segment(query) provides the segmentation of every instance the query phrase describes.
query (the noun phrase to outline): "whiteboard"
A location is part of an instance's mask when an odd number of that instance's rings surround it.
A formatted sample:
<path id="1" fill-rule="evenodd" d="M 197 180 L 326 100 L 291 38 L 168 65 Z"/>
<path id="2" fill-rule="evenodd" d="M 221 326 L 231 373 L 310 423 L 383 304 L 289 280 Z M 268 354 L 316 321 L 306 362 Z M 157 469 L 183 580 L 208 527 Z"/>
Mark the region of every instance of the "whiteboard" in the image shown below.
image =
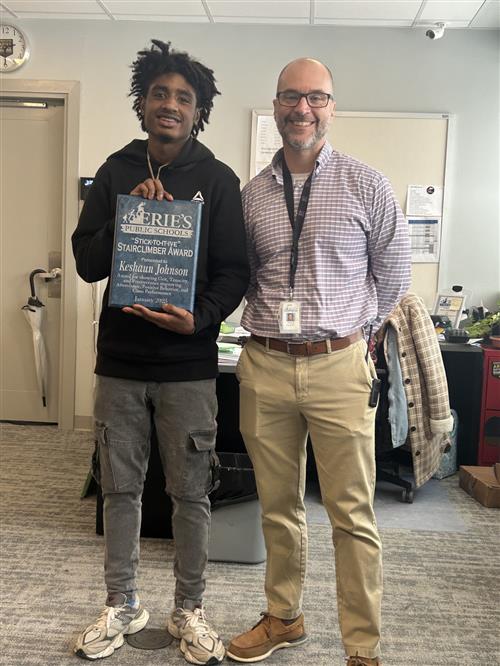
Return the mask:
<path id="1" fill-rule="evenodd" d="M 446 211 L 447 207 L 446 170 L 451 118 L 449 113 L 429 114 L 419 114 L 378 112 L 336 112 L 329 130 L 328 139 L 335 149 L 352 156 L 382 172 L 390 181 L 404 213 L 406 209 L 408 186 L 413 185 L 441 187 L 444 193 L 441 219 L 439 221 L 438 237 L 439 247 L 434 262 L 425 263 L 421 260 L 412 263 L 412 282 L 410 290 L 422 297 L 427 307 L 431 310 L 439 287 L 439 249 L 443 244 L 443 238 L 446 232 Z M 276 129 L 272 110 L 253 110 L 249 175 L 252 177 L 271 161 L 273 155 L 282 145 L 281 137 Z"/>

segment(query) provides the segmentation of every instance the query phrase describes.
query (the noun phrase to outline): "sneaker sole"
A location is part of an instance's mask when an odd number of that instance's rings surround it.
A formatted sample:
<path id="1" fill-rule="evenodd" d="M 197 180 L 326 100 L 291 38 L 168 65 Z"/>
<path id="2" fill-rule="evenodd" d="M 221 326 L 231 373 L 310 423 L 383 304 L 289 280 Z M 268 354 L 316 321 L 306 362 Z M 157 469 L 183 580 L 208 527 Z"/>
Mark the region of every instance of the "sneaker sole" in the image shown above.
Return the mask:
<path id="1" fill-rule="evenodd" d="M 216 666 L 222 662 L 224 658 L 225 654 L 225 650 L 220 658 L 215 656 L 211 657 L 206 661 L 201 661 L 197 659 L 190 653 L 187 645 L 182 639 L 179 647 L 180 651 L 188 662 L 199 666 Z"/>
<path id="2" fill-rule="evenodd" d="M 149 613 L 146 609 L 142 609 L 138 616 L 134 618 L 125 632 L 118 634 L 108 646 L 103 650 L 101 652 L 94 655 L 89 655 L 81 648 L 75 650 L 75 654 L 80 657 L 89 660 L 95 660 L 108 657 L 112 655 L 114 651 L 122 646 L 124 642 L 124 635 L 134 634 L 142 630 L 146 625 L 149 619 Z"/>
<path id="3" fill-rule="evenodd" d="M 167 630 L 175 639 L 180 640 L 179 649 L 180 650 L 187 662 L 202 666 L 216 666 L 223 661 L 225 654 L 225 649 L 220 658 L 215 656 L 211 657 L 206 661 L 200 661 L 190 653 L 187 643 L 182 638 L 179 629 L 169 616 L 167 622 Z"/>
<path id="4" fill-rule="evenodd" d="M 293 641 L 286 641 L 273 646 L 269 651 L 261 655 L 256 655 L 258 656 L 243 658 L 245 657 L 238 656 L 232 653 L 228 650 L 226 652 L 226 656 L 235 661 L 246 663 L 253 663 L 265 660 L 267 658 L 273 654 L 276 650 L 285 648 L 294 647 L 298 646 L 304 643 L 308 640 L 308 636 L 305 635 Z"/>

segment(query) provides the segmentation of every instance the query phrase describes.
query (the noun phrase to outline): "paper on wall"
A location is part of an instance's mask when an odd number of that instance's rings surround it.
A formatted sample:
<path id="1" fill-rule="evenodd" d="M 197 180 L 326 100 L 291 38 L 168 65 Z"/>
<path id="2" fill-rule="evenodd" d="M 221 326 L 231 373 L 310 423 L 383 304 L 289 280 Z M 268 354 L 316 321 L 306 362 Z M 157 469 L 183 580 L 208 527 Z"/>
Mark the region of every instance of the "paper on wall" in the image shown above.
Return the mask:
<path id="1" fill-rule="evenodd" d="M 282 146 L 282 140 L 280 135 L 277 130 L 273 115 L 265 116 L 260 115 L 257 119 L 256 142 L 255 165 L 255 173 L 251 174 L 252 177 L 257 174 L 271 162 L 274 155 Z"/>
<path id="2" fill-rule="evenodd" d="M 442 213 L 443 187 L 430 184 L 431 185 L 408 185 L 407 195 L 406 215 L 411 216 L 436 217 L 441 217 Z"/>
<path id="3" fill-rule="evenodd" d="M 407 217 L 411 244 L 411 260 L 415 263 L 438 263 L 440 251 L 440 237 L 441 217 L 432 218 L 411 216 L 413 217 Z"/>

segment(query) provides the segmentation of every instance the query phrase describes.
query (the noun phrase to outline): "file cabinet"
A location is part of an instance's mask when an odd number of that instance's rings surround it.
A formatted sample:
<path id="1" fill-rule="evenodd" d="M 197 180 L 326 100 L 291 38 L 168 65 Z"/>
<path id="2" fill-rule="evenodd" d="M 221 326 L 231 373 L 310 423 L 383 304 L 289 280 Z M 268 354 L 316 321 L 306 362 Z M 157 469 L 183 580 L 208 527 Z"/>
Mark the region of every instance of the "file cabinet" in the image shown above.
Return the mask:
<path id="1" fill-rule="evenodd" d="M 500 349 L 483 346 L 483 382 L 478 453 L 478 464 L 484 466 L 500 462 Z"/>

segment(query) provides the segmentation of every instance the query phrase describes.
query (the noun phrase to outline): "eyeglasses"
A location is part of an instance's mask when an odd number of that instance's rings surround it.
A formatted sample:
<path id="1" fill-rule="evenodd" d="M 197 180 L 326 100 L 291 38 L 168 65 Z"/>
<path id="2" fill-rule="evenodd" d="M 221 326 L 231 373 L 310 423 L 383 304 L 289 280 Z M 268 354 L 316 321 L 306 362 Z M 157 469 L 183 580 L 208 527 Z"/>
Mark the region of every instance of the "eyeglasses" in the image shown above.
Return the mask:
<path id="1" fill-rule="evenodd" d="M 305 97 L 308 104 L 311 108 L 319 108 L 326 107 L 331 99 L 333 101 L 333 95 L 323 92 L 302 93 L 294 91 L 285 91 L 283 92 L 278 92 L 276 96 L 280 105 L 287 107 L 293 107 L 297 106 L 302 98 Z"/>

